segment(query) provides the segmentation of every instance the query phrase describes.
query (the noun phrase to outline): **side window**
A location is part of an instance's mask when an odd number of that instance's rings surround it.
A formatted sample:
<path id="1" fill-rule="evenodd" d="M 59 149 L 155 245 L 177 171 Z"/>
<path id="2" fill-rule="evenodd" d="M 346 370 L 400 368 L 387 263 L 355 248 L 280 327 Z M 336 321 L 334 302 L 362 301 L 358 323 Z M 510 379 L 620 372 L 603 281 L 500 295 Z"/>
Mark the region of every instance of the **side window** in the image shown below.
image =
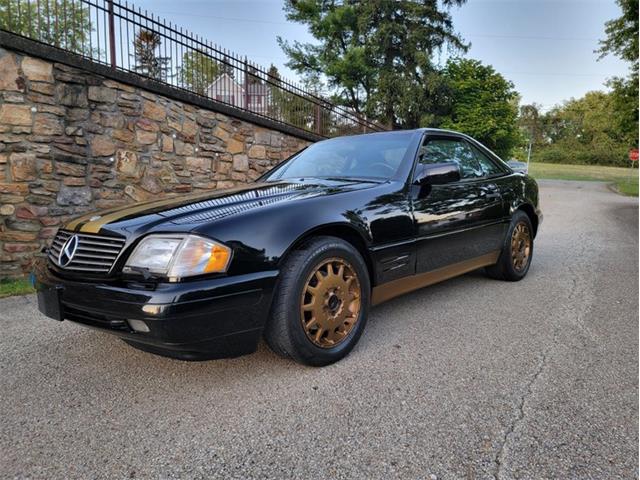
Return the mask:
<path id="1" fill-rule="evenodd" d="M 420 148 L 419 155 L 419 163 L 424 164 L 430 164 L 441 163 L 451 161 L 454 156 L 454 149 L 455 147 L 454 142 L 448 140 L 430 139 L 432 140 L 426 139 Z"/>
<path id="2" fill-rule="evenodd" d="M 420 148 L 419 155 L 419 163 L 426 164 L 449 162 L 454 162 L 459 165 L 461 173 L 461 178 L 466 179 L 473 178 L 477 178 L 485 176 L 482 166 L 474 152 L 468 144 L 462 140 L 454 139 L 434 138 L 426 140 Z"/>
<path id="3" fill-rule="evenodd" d="M 504 172 L 501 168 L 483 152 L 473 145 L 470 146 L 483 172 L 483 176 L 487 176 L 496 175 Z"/>

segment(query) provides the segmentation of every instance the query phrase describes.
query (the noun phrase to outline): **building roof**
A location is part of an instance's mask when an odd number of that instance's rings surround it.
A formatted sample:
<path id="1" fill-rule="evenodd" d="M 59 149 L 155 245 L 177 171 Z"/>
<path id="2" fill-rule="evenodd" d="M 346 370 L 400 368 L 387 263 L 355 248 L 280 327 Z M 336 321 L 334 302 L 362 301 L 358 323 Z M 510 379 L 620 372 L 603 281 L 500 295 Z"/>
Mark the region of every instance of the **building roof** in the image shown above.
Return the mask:
<path id="1" fill-rule="evenodd" d="M 214 89 L 229 88 L 229 82 L 232 82 L 234 88 L 240 89 L 244 94 L 245 90 L 245 85 L 239 82 L 232 76 L 225 71 L 223 74 L 219 76 L 208 86 L 207 90 Z M 265 84 L 258 80 L 253 82 L 248 85 L 248 93 L 251 95 L 259 95 L 266 96 L 269 92 L 269 87 Z M 219 87 L 220 81 L 223 81 L 223 85 Z"/>

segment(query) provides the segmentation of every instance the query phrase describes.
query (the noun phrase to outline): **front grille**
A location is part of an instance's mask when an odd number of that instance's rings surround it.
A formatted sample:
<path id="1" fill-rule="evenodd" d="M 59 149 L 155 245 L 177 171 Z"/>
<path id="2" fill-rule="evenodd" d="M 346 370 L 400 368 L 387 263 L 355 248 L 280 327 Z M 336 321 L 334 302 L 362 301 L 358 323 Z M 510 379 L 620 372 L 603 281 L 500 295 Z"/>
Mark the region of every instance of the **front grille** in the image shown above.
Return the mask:
<path id="1" fill-rule="evenodd" d="M 56 266 L 65 270 L 103 274 L 108 273 L 119 255 L 125 243 L 125 239 L 116 237 L 110 237 L 87 234 L 81 234 L 60 230 L 56 235 L 49 249 L 49 259 Z M 66 265 L 62 266 L 59 262 L 60 253 L 65 244 L 74 234 L 78 239 L 78 246 L 70 262 Z"/>

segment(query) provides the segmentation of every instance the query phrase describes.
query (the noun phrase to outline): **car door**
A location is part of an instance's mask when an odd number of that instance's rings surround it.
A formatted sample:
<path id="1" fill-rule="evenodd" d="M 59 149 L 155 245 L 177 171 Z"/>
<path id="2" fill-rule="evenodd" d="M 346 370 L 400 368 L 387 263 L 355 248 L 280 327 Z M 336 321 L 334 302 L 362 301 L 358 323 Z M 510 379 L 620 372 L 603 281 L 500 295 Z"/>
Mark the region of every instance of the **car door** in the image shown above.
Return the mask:
<path id="1" fill-rule="evenodd" d="M 413 191 L 412 204 L 416 235 L 417 258 L 416 273 L 426 272 L 493 253 L 500 250 L 506 229 L 505 220 L 505 206 L 495 179 L 505 174 L 507 170 L 501 170 L 493 163 L 485 164 L 471 144 L 464 137 L 453 134 L 426 134 L 418 153 L 416 172 L 421 164 L 455 162 L 460 168 L 461 180 L 441 185 L 432 185 Z"/>

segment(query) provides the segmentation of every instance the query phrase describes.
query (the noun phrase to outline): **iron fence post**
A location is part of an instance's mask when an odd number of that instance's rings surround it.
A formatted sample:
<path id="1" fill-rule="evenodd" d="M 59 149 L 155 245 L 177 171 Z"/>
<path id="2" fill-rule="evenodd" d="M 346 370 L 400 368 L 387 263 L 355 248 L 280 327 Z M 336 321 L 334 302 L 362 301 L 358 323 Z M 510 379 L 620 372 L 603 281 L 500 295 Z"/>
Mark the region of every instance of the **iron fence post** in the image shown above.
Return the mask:
<path id="1" fill-rule="evenodd" d="M 249 89 L 250 85 L 249 76 L 249 71 L 248 60 L 245 55 L 244 62 L 244 108 L 249 111 L 250 96 Z"/>
<path id="2" fill-rule="evenodd" d="M 116 62 L 116 49 L 115 36 L 114 13 L 114 9 L 113 0 L 107 0 L 108 6 L 108 17 L 109 39 L 110 61 L 111 67 L 114 71 L 117 67 Z"/>
<path id="3" fill-rule="evenodd" d="M 321 105 L 316 103 L 315 106 L 315 128 L 316 132 L 318 135 L 322 135 L 322 127 L 321 122 L 322 118 Z"/>

